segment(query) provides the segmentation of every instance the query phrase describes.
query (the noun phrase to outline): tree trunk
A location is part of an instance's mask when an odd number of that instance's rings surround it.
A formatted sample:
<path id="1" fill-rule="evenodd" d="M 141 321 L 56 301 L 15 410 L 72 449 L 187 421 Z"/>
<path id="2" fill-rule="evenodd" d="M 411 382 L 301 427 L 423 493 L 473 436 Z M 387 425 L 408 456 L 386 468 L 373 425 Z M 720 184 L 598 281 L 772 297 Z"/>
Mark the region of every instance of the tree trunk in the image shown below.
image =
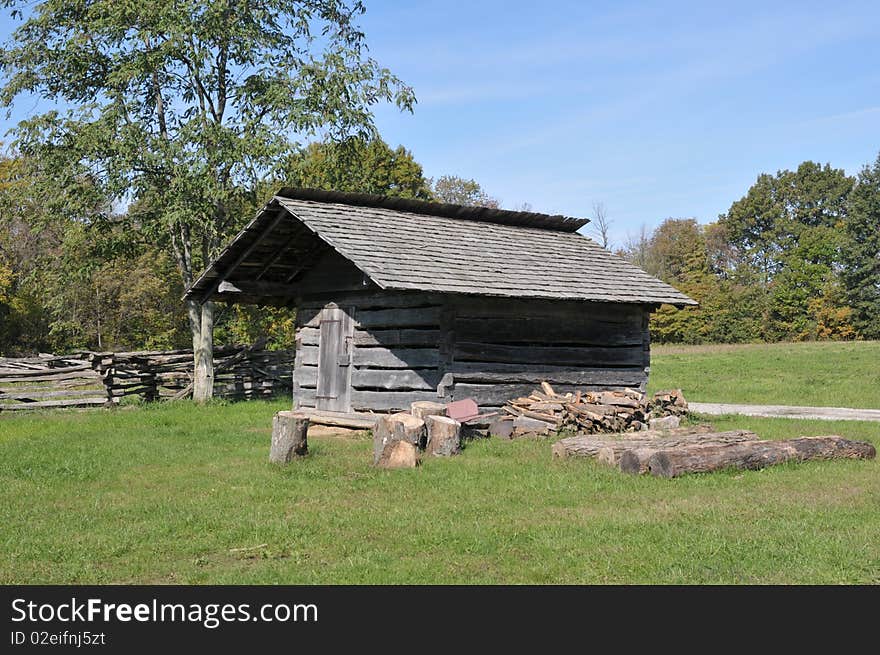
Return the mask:
<path id="1" fill-rule="evenodd" d="M 868 442 L 852 441 L 836 436 L 818 436 L 776 441 L 765 441 L 724 445 L 695 445 L 657 451 L 648 459 L 648 469 L 655 476 L 667 478 L 676 477 L 686 473 L 718 471 L 725 468 L 748 469 L 759 469 L 789 461 L 798 461 L 841 458 L 856 459 L 870 459 L 876 457 L 876 448 Z"/>
<path id="2" fill-rule="evenodd" d="M 213 338 L 214 306 L 212 302 L 207 302 L 201 305 L 195 305 L 199 327 L 198 331 L 193 331 L 194 368 L 193 389 L 193 401 L 198 402 L 205 402 L 211 399 L 213 395 L 214 370 L 213 361 Z M 194 323 L 191 316 L 191 327 Z"/>
<path id="3" fill-rule="evenodd" d="M 611 448 L 618 456 L 625 451 L 642 447 L 662 446 L 671 444 L 694 443 L 708 439 L 721 439 L 730 438 L 745 441 L 759 439 L 758 435 L 749 431 L 741 430 L 718 432 L 703 426 L 696 426 L 667 431 L 643 431 L 628 433 L 584 435 L 560 439 L 552 447 L 552 454 L 557 457 L 570 457 L 574 456 L 595 458 L 603 448 Z"/>

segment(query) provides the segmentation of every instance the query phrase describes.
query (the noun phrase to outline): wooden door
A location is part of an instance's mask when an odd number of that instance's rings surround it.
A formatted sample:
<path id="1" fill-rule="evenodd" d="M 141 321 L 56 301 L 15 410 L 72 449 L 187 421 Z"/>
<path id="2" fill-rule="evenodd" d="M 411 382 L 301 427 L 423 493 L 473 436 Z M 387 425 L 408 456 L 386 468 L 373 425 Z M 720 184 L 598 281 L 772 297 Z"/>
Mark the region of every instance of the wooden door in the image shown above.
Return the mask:
<path id="1" fill-rule="evenodd" d="M 331 304 L 321 311 L 319 327 L 320 331 L 318 359 L 318 374 L 316 396 L 316 408 L 320 410 L 350 412 L 351 351 L 354 323 L 350 312 Z"/>

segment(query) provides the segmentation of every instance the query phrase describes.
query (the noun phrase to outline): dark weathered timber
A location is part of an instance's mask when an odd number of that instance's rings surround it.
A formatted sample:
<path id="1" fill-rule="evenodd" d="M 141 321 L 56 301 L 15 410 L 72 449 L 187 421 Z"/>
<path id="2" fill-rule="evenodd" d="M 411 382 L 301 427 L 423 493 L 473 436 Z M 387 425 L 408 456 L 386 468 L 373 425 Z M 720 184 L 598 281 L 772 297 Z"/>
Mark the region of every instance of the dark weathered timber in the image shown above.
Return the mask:
<path id="1" fill-rule="evenodd" d="M 402 411 L 408 410 L 413 402 L 439 399 L 435 391 L 375 391 L 353 390 L 351 396 L 351 404 L 353 409 L 357 411 L 366 410 L 375 410 L 379 411 L 396 410 Z"/>
<path id="2" fill-rule="evenodd" d="M 506 401 L 523 396 L 527 396 L 535 390 L 534 384 L 473 384 L 456 382 L 452 388 L 454 400 L 460 400 L 466 398 L 473 398 L 481 406 L 502 406 Z M 574 392 L 579 389 L 583 390 L 584 386 L 557 385 L 554 387 L 558 393 L 564 394 L 568 392 Z"/>
<path id="3" fill-rule="evenodd" d="M 643 363 L 643 353 L 641 345 L 633 347 L 604 348 L 600 347 L 562 347 L 501 345 L 486 343 L 456 342 L 454 356 L 457 361 L 500 362 L 557 365 L 567 364 L 573 367 L 580 365 L 587 366 L 632 366 Z"/>
<path id="4" fill-rule="evenodd" d="M 605 302 L 593 302 L 574 300 L 550 300 L 535 298 L 504 298 L 460 296 L 452 298 L 457 318 L 506 318 L 515 319 L 525 317 L 534 317 L 549 320 L 565 320 L 578 317 L 623 324 L 640 321 L 642 310 L 640 306 Z"/>
<path id="5" fill-rule="evenodd" d="M 457 318 L 454 325 L 456 339 L 465 342 L 474 342 L 544 344 L 567 344 L 583 346 L 605 346 L 642 345 L 643 340 L 641 320 L 624 322 L 616 321 L 604 322 L 581 315 L 576 315 L 558 319 L 548 319 L 543 317 L 495 318 Z"/>
<path id="6" fill-rule="evenodd" d="M 340 306 L 352 306 L 362 310 L 435 306 L 442 304 L 443 300 L 442 295 L 419 292 L 387 292 L 373 287 L 359 292 L 346 292 L 334 293 L 332 300 Z M 299 306 L 303 316 L 311 317 L 328 303 L 328 298 L 323 295 L 312 299 L 304 299 Z"/>
<path id="7" fill-rule="evenodd" d="M 400 308 L 365 310 L 359 311 L 357 317 L 357 325 L 363 329 L 393 328 L 400 327 L 434 327 L 439 326 L 441 310 L 440 306 L 428 307 Z"/>
<path id="8" fill-rule="evenodd" d="M 775 441 L 764 441 L 725 445 L 697 445 L 661 450 L 653 454 L 648 461 L 648 469 L 652 475 L 665 478 L 673 478 L 684 474 L 716 471 L 729 468 L 754 470 L 791 461 L 842 459 L 873 459 L 876 455 L 876 448 L 868 442 L 847 440 L 839 436 L 817 436 Z"/>
<path id="9" fill-rule="evenodd" d="M 439 330 L 431 329 L 389 329 L 369 331 L 359 330 L 354 332 L 352 343 L 357 347 L 383 346 L 388 347 L 409 346 L 436 347 L 440 336 Z M 318 345 L 320 334 L 317 328 L 301 328 L 298 333 L 302 345 Z"/>
<path id="10" fill-rule="evenodd" d="M 354 350 L 352 361 L 354 365 L 360 367 L 393 368 L 407 369 L 437 367 L 440 362 L 439 351 L 435 348 L 391 348 L 375 347 L 371 348 L 359 347 Z"/>
<path id="11" fill-rule="evenodd" d="M 406 390 L 434 390 L 439 382 L 440 376 L 438 369 L 414 369 L 416 370 L 353 368 L 351 376 L 351 385 L 353 389 Z M 301 366 L 297 371 L 297 381 L 302 388 L 315 388 L 317 384 L 317 366 Z"/>
<path id="12" fill-rule="evenodd" d="M 408 390 L 436 390 L 440 377 L 439 369 L 394 370 L 358 368 L 352 371 L 352 388 L 357 389 Z"/>
<path id="13" fill-rule="evenodd" d="M 643 367 L 580 368 L 569 366 L 550 366 L 538 364 L 519 364 L 484 362 L 454 362 L 452 369 L 455 380 L 476 383 L 517 383 L 537 385 L 545 381 L 553 385 L 560 384 L 602 387 L 627 387 L 636 388 L 644 381 L 645 372 Z"/>

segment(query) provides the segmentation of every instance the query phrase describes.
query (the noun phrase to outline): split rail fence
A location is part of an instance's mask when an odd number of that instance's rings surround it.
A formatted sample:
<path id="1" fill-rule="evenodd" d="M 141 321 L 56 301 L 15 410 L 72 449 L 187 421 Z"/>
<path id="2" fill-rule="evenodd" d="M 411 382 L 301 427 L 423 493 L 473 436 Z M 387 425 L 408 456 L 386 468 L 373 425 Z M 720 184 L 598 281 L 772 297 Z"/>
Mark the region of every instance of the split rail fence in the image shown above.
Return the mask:
<path id="1" fill-rule="evenodd" d="M 126 396 L 136 396 L 149 402 L 165 399 L 190 397 L 192 392 L 193 356 L 191 349 L 170 351 L 104 352 L 80 352 L 68 355 L 43 355 L 25 358 L 0 358 L 0 411 L 116 405 Z M 236 346 L 216 348 L 214 352 L 215 383 L 214 396 L 227 399 L 261 398 L 292 391 L 293 350 L 267 351 L 259 344 L 249 347 Z"/>

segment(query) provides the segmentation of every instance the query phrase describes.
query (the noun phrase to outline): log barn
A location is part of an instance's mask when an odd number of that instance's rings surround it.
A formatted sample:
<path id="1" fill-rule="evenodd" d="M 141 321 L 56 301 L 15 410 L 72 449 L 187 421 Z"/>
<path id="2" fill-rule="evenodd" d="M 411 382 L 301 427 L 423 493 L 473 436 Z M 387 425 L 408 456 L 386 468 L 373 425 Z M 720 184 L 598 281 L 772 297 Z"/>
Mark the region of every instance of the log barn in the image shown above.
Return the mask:
<path id="1" fill-rule="evenodd" d="M 331 412 L 407 410 L 414 400 L 449 401 L 472 397 L 483 408 L 499 407 L 508 399 L 529 393 L 543 380 L 562 392 L 577 389 L 646 388 L 650 364 L 649 314 L 662 304 L 695 305 L 692 299 L 577 233 L 589 220 L 538 213 L 452 205 L 371 195 L 288 188 L 282 189 L 226 247 L 186 293 L 195 300 L 297 307 L 298 332 L 294 376 L 294 408 Z"/>

